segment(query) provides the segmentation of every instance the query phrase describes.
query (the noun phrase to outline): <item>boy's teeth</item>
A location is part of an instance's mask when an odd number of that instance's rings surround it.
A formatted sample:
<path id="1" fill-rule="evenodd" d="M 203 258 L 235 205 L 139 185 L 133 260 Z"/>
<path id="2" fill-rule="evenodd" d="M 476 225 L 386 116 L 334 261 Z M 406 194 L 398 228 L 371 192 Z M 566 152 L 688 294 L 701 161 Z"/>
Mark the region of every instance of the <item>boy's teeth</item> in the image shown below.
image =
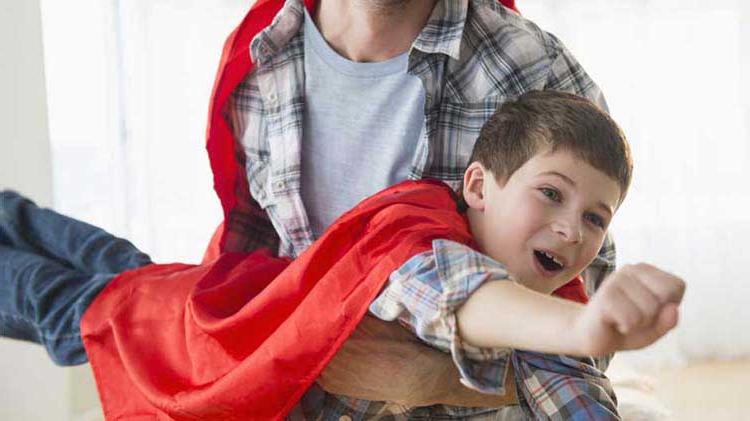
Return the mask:
<path id="1" fill-rule="evenodd" d="M 562 262 L 561 262 L 554 256 L 548 253 L 543 251 L 543 254 L 547 257 L 552 260 L 556 263 L 561 266 L 563 266 Z"/>

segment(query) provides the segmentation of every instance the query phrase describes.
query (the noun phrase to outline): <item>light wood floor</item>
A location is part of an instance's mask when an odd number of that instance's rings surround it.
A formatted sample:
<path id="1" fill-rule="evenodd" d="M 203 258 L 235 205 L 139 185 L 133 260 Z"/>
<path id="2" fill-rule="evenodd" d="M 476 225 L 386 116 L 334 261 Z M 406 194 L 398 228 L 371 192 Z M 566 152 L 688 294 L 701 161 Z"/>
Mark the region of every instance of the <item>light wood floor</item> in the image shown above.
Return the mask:
<path id="1" fill-rule="evenodd" d="M 693 364 L 681 369 L 663 370 L 659 373 L 647 373 L 657 379 L 655 392 L 658 397 L 672 412 L 672 419 L 679 421 L 706 420 L 737 421 L 744 420 L 750 420 L 750 360 L 721 361 Z"/>
<path id="2" fill-rule="evenodd" d="M 651 377 L 656 381 L 652 392 L 658 400 L 671 411 L 671 421 L 750 421 L 750 360 L 696 363 L 680 369 L 668 369 L 650 373 L 642 373 Z M 85 378 L 78 380 L 90 393 L 78 393 L 85 396 L 76 403 L 79 411 L 75 421 L 102 421 L 101 412 L 96 401 L 95 387 L 91 378 L 87 382 Z M 84 372 L 80 377 L 87 377 Z M 88 407 L 87 411 L 81 410 Z"/>

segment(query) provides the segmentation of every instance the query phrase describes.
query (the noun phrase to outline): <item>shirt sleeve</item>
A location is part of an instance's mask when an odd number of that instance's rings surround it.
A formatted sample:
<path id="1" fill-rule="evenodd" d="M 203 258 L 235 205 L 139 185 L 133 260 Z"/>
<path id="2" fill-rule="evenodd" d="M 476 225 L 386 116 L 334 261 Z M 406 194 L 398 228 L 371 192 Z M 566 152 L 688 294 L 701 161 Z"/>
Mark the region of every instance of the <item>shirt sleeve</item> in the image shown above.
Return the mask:
<path id="1" fill-rule="evenodd" d="M 552 60 L 543 90 L 553 90 L 567 92 L 579 95 L 587 98 L 599 106 L 603 110 L 608 111 L 608 106 L 605 98 L 601 90 L 591 78 L 572 54 L 557 37 L 549 33 L 545 33 L 550 51 L 552 56 Z"/>
<path id="2" fill-rule="evenodd" d="M 528 351 L 515 350 L 512 354 L 512 362 L 517 384 L 519 405 L 529 419 L 570 420 L 621 420 L 617 408 L 617 400 L 611 385 L 604 373 L 596 368 L 592 359 L 588 357 L 577 358 L 561 355 L 545 354 Z"/>
<path id="3" fill-rule="evenodd" d="M 590 298 L 595 293 L 609 275 L 615 271 L 616 267 L 616 253 L 615 244 L 609 232 L 606 236 L 603 244 L 597 255 L 592 262 L 586 269 L 583 274 L 587 294 Z M 594 358 L 595 366 L 603 372 L 607 369 L 614 354 L 609 354 L 604 356 Z"/>
<path id="4" fill-rule="evenodd" d="M 457 332 L 455 312 L 482 283 L 509 281 L 509 277 L 503 265 L 465 245 L 446 240 L 434 240 L 432 251 L 416 255 L 391 275 L 387 286 L 370 306 L 370 312 L 380 319 L 390 321 L 397 320 L 426 343 L 451 354 L 461 376 L 461 382 L 466 386 L 485 393 L 505 394 L 505 377 L 508 373 L 510 349 L 480 348 L 469 345 L 462 341 Z"/>

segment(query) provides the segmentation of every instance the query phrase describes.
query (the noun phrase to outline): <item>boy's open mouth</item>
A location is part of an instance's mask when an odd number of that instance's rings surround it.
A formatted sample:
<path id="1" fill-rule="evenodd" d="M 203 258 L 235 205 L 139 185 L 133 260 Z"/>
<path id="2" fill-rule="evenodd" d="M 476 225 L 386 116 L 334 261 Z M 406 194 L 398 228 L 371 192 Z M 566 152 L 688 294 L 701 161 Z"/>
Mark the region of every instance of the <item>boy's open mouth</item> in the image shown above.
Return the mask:
<path id="1" fill-rule="evenodd" d="M 534 250 L 535 257 L 544 269 L 551 272 L 555 272 L 563 269 L 564 264 L 561 262 L 553 255 L 541 250 Z"/>

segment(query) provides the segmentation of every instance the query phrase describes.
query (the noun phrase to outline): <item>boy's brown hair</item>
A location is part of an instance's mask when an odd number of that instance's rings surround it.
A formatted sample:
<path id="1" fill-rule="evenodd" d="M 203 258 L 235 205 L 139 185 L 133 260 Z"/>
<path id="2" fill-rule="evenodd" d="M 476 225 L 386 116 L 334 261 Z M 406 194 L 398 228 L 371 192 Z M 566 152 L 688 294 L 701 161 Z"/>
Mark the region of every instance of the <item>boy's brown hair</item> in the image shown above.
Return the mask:
<path id="1" fill-rule="evenodd" d="M 553 91 L 531 91 L 501 105 L 483 127 L 473 149 L 469 163 L 477 161 L 494 174 L 501 186 L 525 163 L 539 152 L 569 151 L 618 182 L 621 191 L 620 202 L 624 199 L 632 177 L 632 160 L 629 145 L 622 131 L 610 116 L 587 99 L 568 93 Z"/>

